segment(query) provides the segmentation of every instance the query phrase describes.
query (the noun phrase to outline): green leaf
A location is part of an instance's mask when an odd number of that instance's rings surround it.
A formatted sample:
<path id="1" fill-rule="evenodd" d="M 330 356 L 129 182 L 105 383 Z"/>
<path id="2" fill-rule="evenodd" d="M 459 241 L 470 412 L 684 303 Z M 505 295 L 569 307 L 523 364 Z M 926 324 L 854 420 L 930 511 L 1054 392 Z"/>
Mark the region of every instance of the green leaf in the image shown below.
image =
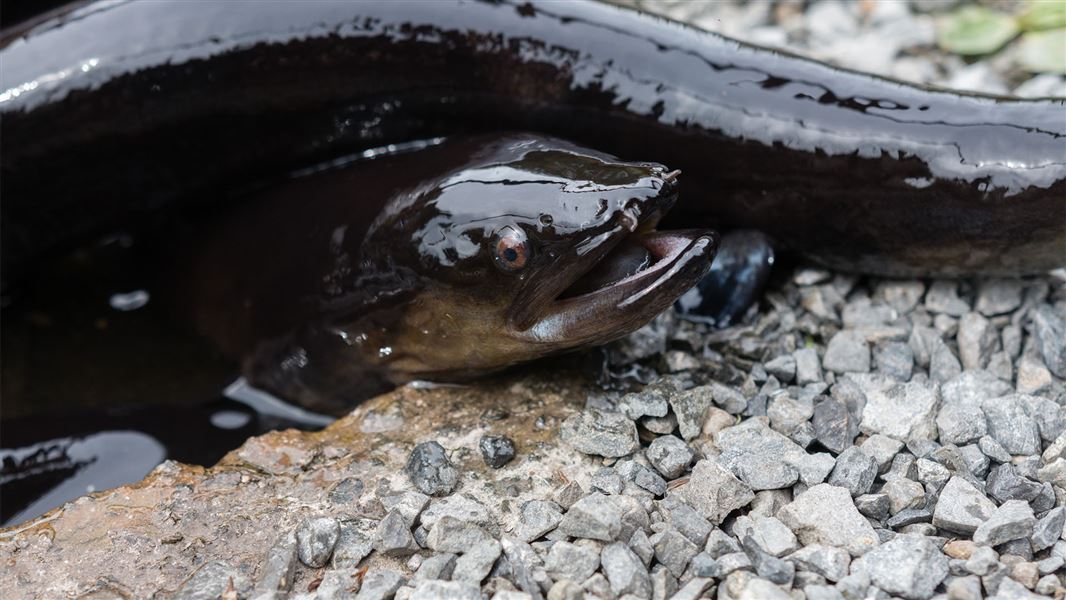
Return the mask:
<path id="1" fill-rule="evenodd" d="M 937 22 L 938 44 L 942 50 L 962 55 L 983 55 L 995 52 L 1019 33 L 1018 21 L 1009 15 L 992 11 L 980 6 L 970 5 L 947 15 Z"/>
<path id="2" fill-rule="evenodd" d="M 1051 73 L 1066 74 L 1066 27 L 1035 32 L 1029 32 L 1023 35 L 1018 46 L 1019 61 L 1022 67 L 1028 71 L 1038 73 Z"/>
<path id="3" fill-rule="evenodd" d="M 1019 17 L 1019 24 L 1022 29 L 1028 31 L 1066 27 L 1066 0 L 1033 0 L 1028 3 L 1026 11 Z"/>

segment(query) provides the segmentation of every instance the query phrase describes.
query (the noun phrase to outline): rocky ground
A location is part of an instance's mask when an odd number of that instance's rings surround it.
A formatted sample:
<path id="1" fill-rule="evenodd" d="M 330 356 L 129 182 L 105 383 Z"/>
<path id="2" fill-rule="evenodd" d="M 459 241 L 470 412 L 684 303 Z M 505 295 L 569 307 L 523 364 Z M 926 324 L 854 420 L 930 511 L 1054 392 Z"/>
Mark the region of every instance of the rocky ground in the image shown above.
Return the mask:
<path id="1" fill-rule="evenodd" d="M 947 599 L 1066 597 L 1066 382 L 1066 271 L 1020 280 L 907 281 L 860 278 L 800 267 L 777 278 L 762 303 L 740 326 L 717 332 L 667 314 L 608 350 L 612 368 L 650 381 L 630 392 L 606 390 L 573 372 L 542 368 L 464 388 L 404 389 L 376 399 L 321 433 L 280 432 L 252 439 L 209 470 L 166 462 L 141 483 L 83 498 L 28 524 L 0 533 L 0 586 L 6 598 L 471 598 L 672 598 L 855 600 L 862 598 Z M 754 10 L 720 2 L 685 18 L 714 20 L 711 14 Z M 856 38 L 874 24 L 855 17 Z M 820 1 L 806 13 L 830 10 Z"/>

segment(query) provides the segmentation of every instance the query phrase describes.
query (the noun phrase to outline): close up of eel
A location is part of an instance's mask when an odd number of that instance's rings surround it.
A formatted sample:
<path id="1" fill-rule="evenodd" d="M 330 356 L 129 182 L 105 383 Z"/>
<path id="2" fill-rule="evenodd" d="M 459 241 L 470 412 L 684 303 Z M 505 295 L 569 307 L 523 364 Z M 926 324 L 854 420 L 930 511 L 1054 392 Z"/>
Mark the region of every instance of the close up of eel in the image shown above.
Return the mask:
<path id="1" fill-rule="evenodd" d="M 756 290 L 773 255 L 761 242 L 833 269 L 889 276 L 1027 275 L 1066 264 L 1066 103 L 1062 100 L 1014 100 L 926 89 L 743 44 L 645 14 L 595 2 L 435 1 L 421 2 L 105 2 L 77 5 L 3 32 L 0 53 L 2 263 L 5 292 L 15 295 L 40 260 L 98 236 L 183 211 L 218 215 L 181 254 L 196 325 L 232 355 L 245 357 L 245 373 L 255 385 L 319 410 L 337 411 L 377 391 L 410 379 L 458 380 L 550 354 L 603 343 L 637 329 L 698 282 L 723 322 Z M 713 230 L 762 232 L 723 238 L 726 257 L 705 280 L 720 241 Z M 658 221 L 684 230 L 655 232 Z"/>

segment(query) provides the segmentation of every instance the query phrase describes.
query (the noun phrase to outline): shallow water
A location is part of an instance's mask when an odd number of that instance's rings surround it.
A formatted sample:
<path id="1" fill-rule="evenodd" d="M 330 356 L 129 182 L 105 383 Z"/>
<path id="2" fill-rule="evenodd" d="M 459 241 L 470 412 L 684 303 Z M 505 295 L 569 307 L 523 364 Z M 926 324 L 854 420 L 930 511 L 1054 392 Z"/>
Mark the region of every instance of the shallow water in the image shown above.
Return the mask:
<path id="1" fill-rule="evenodd" d="M 21 282 L 0 312 L 2 358 L 0 367 L 3 410 L 0 419 L 0 520 L 5 527 L 20 523 L 86 493 L 137 481 L 166 459 L 208 466 L 251 436 L 286 427 L 313 429 L 326 422 L 281 412 L 252 398 L 251 405 L 223 397 L 239 371 L 235 363 L 219 354 L 212 344 L 192 331 L 176 309 L 181 300 L 155 251 L 127 236 L 114 236 L 43 264 L 31 280 Z M 230 388 L 230 395 L 248 399 L 248 393 Z"/>

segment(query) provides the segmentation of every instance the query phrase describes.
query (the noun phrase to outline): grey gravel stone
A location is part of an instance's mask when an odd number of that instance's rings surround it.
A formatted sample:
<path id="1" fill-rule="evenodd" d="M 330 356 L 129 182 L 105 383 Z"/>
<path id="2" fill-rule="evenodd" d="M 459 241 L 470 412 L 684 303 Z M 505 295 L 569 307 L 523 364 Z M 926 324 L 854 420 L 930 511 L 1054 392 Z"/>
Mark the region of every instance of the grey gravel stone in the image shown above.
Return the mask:
<path id="1" fill-rule="evenodd" d="M 887 494 L 881 493 L 860 495 L 854 499 L 857 510 L 863 515 L 875 520 L 880 521 L 888 517 L 891 504 L 890 500 Z"/>
<path id="2" fill-rule="evenodd" d="M 180 587 L 170 598 L 177 600 L 212 600 L 222 597 L 232 583 L 234 591 L 241 597 L 247 596 L 252 587 L 249 578 L 225 561 L 213 561 L 205 564 L 196 570 Z"/>
<path id="3" fill-rule="evenodd" d="M 783 354 L 767 362 L 764 366 L 768 373 L 784 383 L 790 382 L 795 378 L 796 374 L 797 365 L 795 357 L 790 354 Z"/>
<path id="4" fill-rule="evenodd" d="M 903 442 L 881 434 L 874 434 L 865 440 L 859 447 L 863 452 L 874 459 L 878 466 L 878 472 L 883 473 L 887 471 L 894 458 L 904 446 Z"/>
<path id="5" fill-rule="evenodd" d="M 514 441 L 510 438 L 506 436 L 494 436 L 486 435 L 481 438 L 479 442 L 479 449 L 483 459 L 487 465 L 495 469 L 501 468 L 513 459 L 516 451 Z"/>
<path id="6" fill-rule="evenodd" d="M 637 529 L 630 538 L 628 544 L 633 551 L 640 557 L 645 566 L 650 566 L 655 554 L 654 546 L 643 529 Z"/>
<path id="7" fill-rule="evenodd" d="M 975 305 L 976 310 L 987 317 L 1005 314 L 1011 312 L 1020 306 L 1022 301 L 1022 282 L 1017 279 L 986 279 L 979 284 L 977 299 Z"/>
<path id="8" fill-rule="evenodd" d="M 669 409 L 665 393 L 661 386 L 647 386 L 643 391 L 625 394 L 618 402 L 618 410 L 632 420 L 637 420 L 644 416 L 665 417 Z"/>
<path id="9" fill-rule="evenodd" d="M 515 536 L 525 542 L 536 540 L 556 528 L 562 518 L 562 513 L 559 506 L 552 501 L 540 500 L 530 500 L 523 503 L 520 508 L 519 521 L 515 531 Z"/>
<path id="10" fill-rule="evenodd" d="M 965 563 L 965 569 L 971 573 L 980 576 L 988 575 L 997 566 L 999 557 L 997 553 L 992 548 L 986 547 L 977 547 L 972 552 L 970 556 Z"/>
<path id="11" fill-rule="evenodd" d="M 953 476 L 941 492 L 933 514 L 933 524 L 942 529 L 971 536 L 982 523 L 988 519 L 996 508 L 995 504 L 963 477 Z"/>
<path id="12" fill-rule="evenodd" d="M 970 309 L 969 305 L 958 297 L 957 282 L 941 280 L 933 282 L 926 293 L 925 306 L 930 312 L 947 314 L 953 316 L 960 316 L 966 313 Z"/>
<path id="13" fill-rule="evenodd" d="M 745 396 L 735 389 L 729 386 L 717 382 L 713 382 L 707 386 L 710 390 L 715 405 L 730 414 L 737 415 L 743 413 L 748 406 L 748 401 Z"/>
<path id="14" fill-rule="evenodd" d="M 1013 464 L 1005 463 L 995 467 L 989 472 L 986 483 L 986 493 L 1000 503 L 1015 499 L 1030 501 L 1037 497 L 1041 491 L 1041 484 L 1023 477 L 1017 473 L 1017 469 Z"/>
<path id="15" fill-rule="evenodd" d="M 1020 394 L 1033 394 L 1043 392 L 1052 386 L 1052 375 L 1040 359 L 1027 352 L 1017 363 L 1016 389 Z"/>
<path id="16" fill-rule="evenodd" d="M 867 493 L 870 489 L 878 473 L 878 465 L 874 459 L 861 451 L 858 447 L 852 446 L 843 451 L 837 459 L 835 466 L 827 481 L 828 484 L 846 488 L 854 497 Z"/>
<path id="17" fill-rule="evenodd" d="M 658 503 L 659 512 L 666 514 L 666 521 L 698 546 L 703 547 L 709 535 L 714 528 L 698 511 L 675 496 L 669 496 Z M 632 540 L 629 545 L 633 546 Z"/>
<path id="18" fill-rule="evenodd" d="M 466 549 L 464 553 L 457 559 L 451 578 L 456 581 L 467 581 L 475 583 L 481 582 L 489 573 L 493 565 L 499 557 L 502 551 L 501 543 L 493 538 Z"/>
<path id="19" fill-rule="evenodd" d="M 558 530 L 566 536 L 600 540 L 608 542 L 613 541 L 622 530 L 621 514 L 616 505 L 605 496 L 598 493 L 593 493 L 583 498 L 570 507 L 558 526 Z"/>
<path id="20" fill-rule="evenodd" d="M 828 370 L 837 373 L 853 372 L 860 373 L 869 373 L 871 362 L 871 354 L 865 338 L 859 331 L 843 330 L 834 335 L 829 342 L 823 360 L 823 367 Z"/>
<path id="21" fill-rule="evenodd" d="M 696 387 L 680 393 L 674 394 L 669 398 L 669 402 L 677 421 L 680 434 L 683 439 L 688 440 L 695 438 L 700 434 L 708 408 L 712 406 L 714 399 L 712 385 Z"/>
<path id="22" fill-rule="evenodd" d="M 703 459 L 697 462 L 687 483 L 676 490 L 680 497 L 713 524 L 720 524 L 730 512 L 748 504 L 754 497 L 751 487 L 734 476 L 732 472 L 712 460 Z"/>
<path id="23" fill-rule="evenodd" d="M 810 544 L 789 555 L 786 559 L 793 562 L 800 569 L 817 573 L 829 581 L 836 582 L 847 576 L 851 560 L 850 556 L 847 551 L 835 547 L 818 544 Z"/>
<path id="24" fill-rule="evenodd" d="M 916 473 L 917 480 L 923 484 L 929 489 L 939 491 L 947 484 L 952 475 L 951 471 L 942 465 L 934 461 L 924 458 L 915 461 Z"/>
<path id="25" fill-rule="evenodd" d="M 921 483 L 900 477 L 887 481 L 880 491 L 887 496 L 889 501 L 889 512 L 894 515 L 907 508 L 921 508 L 925 501 L 925 491 Z"/>
<path id="26" fill-rule="evenodd" d="M 459 472 L 449 459 L 443 447 L 436 440 L 418 444 L 412 451 L 405 467 L 405 472 L 413 483 L 422 493 L 432 496 L 448 495 L 455 487 L 459 479 Z"/>
<path id="27" fill-rule="evenodd" d="M 810 402 L 805 402 L 793 399 L 787 393 L 781 392 L 773 395 L 768 404 L 767 413 L 772 429 L 790 437 L 811 418 L 813 413 L 813 408 Z"/>
<path id="28" fill-rule="evenodd" d="M 676 593 L 670 597 L 673 600 L 697 600 L 702 597 L 705 592 L 713 586 L 714 580 L 710 578 L 702 577 L 694 577 L 678 589 Z"/>
<path id="29" fill-rule="evenodd" d="M 753 568 L 750 558 L 744 552 L 740 551 L 721 555 L 716 559 L 718 563 L 722 578 L 733 572 L 739 570 L 752 570 Z"/>
<path id="30" fill-rule="evenodd" d="M 716 460 L 755 490 L 785 488 L 800 480 L 809 485 L 823 481 L 830 471 L 834 462 L 830 455 L 809 455 L 799 446 L 784 436 L 766 426 L 765 422 L 756 418 L 719 432 L 717 440 L 721 453 Z"/>
<path id="31" fill-rule="evenodd" d="M 830 451 L 838 454 L 850 446 L 858 432 L 858 426 L 853 415 L 848 409 L 845 403 L 835 398 L 823 396 L 813 406 L 812 422 L 815 439 Z"/>
<path id="32" fill-rule="evenodd" d="M 662 531 L 652 536 L 651 541 L 655 550 L 655 558 L 671 572 L 676 577 L 680 578 L 684 573 L 690 560 L 699 552 L 699 548 L 686 537 L 672 527 L 667 527 Z"/>
<path id="33" fill-rule="evenodd" d="M 944 382 L 948 381 L 962 373 L 962 367 L 960 362 L 951 348 L 941 340 L 938 339 L 934 341 L 930 356 L 929 369 L 930 378 L 935 381 L 940 382 Z"/>
<path id="34" fill-rule="evenodd" d="M 721 568 L 717 561 L 707 552 L 700 552 L 691 559 L 686 574 L 682 579 L 690 577 L 718 578 L 721 574 Z"/>
<path id="35" fill-rule="evenodd" d="M 613 593 L 620 596 L 630 594 L 638 598 L 651 598 L 652 587 L 649 573 L 640 559 L 629 547 L 622 543 L 617 542 L 608 545 L 602 550 L 601 559 L 603 570 L 610 584 Z"/>
<path id="36" fill-rule="evenodd" d="M 706 552 L 716 559 L 726 554 L 737 553 L 742 553 L 740 546 L 735 540 L 723 531 L 719 529 L 714 529 L 708 536 L 705 548 Z"/>
<path id="37" fill-rule="evenodd" d="M 476 545 L 485 543 L 492 539 L 491 535 L 476 523 L 463 520 L 450 516 L 444 516 L 438 520 L 430 527 L 426 542 L 428 547 L 436 552 L 447 553 L 461 553 Z"/>
<path id="38" fill-rule="evenodd" d="M 340 525 L 336 519 L 329 517 L 315 517 L 306 519 L 296 531 L 297 549 L 299 559 L 305 565 L 311 568 L 320 568 L 326 564 L 333 552 L 340 533 Z"/>
<path id="39" fill-rule="evenodd" d="M 665 477 L 671 479 L 679 477 L 685 470 L 691 462 L 694 454 L 687 444 L 675 436 L 668 435 L 657 437 L 647 448 L 645 454 L 651 464 Z"/>
<path id="40" fill-rule="evenodd" d="M 764 552 L 776 557 L 781 557 L 798 549 L 799 545 L 797 539 L 790 529 L 775 517 L 756 517 L 752 519 L 752 526 L 750 534 L 752 538 Z"/>
<path id="41" fill-rule="evenodd" d="M 1006 451 L 1013 455 L 1032 455 L 1039 454 L 1041 450 L 1039 432 L 1037 424 L 1026 412 L 1023 402 L 1026 397 L 1019 394 L 1015 394 L 996 398 L 985 399 L 981 404 L 987 420 L 988 434 L 1002 445 Z"/>
<path id="42" fill-rule="evenodd" d="M 561 426 L 560 438 L 574 449 L 586 454 L 610 457 L 622 457 L 633 453 L 640 448 L 635 423 L 619 413 L 610 413 L 597 410 L 586 410 L 568 417 Z"/>
<path id="43" fill-rule="evenodd" d="M 1032 312 L 1032 328 L 1037 345 L 1048 369 L 1059 378 L 1066 378 L 1066 318 L 1052 306 L 1043 303 Z"/>
<path id="44" fill-rule="evenodd" d="M 290 590 L 294 580 L 297 557 L 297 543 L 294 534 L 290 533 L 282 536 L 267 553 L 260 570 L 260 576 L 253 591 L 253 596 L 257 596 Z"/>
<path id="45" fill-rule="evenodd" d="M 450 578 L 454 569 L 456 560 L 456 555 L 451 553 L 441 553 L 429 557 L 424 560 L 417 570 L 413 578 L 416 582 L 420 581 L 441 579 L 446 580 Z"/>
<path id="46" fill-rule="evenodd" d="M 393 597 L 397 591 L 406 581 L 405 577 L 399 572 L 388 569 L 381 569 L 368 572 L 364 577 L 358 594 L 354 597 L 358 600 L 387 600 Z"/>
<path id="47" fill-rule="evenodd" d="M 578 545 L 563 541 L 554 543 L 544 562 L 544 567 L 548 574 L 555 580 L 568 579 L 574 581 L 584 581 L 593 575 L 600 566 L 600 554 L 598 550 L 590 545 Z"/>
<path id="48" fill-rule="evenodd" d="M 962 365 L 965 370 L 981 369 L 985 367 L 996 348 L 998 340 L 998 332 L 993 324 L 978 312 L 970 312 L 960 317 L 957 338 L 959 354 Z"/>
<path id="49" fill-rule="evenodd" d="M 418 551 L 418 547 L 411 532 L 407 522 L 398 510 L 393 510 L 380 522 L 377 532 L 377 539 L 376 550 L 386 556 L 402 557 L 410 555 Z"/>
<path id="50" fill-rule="evenodd" d="M 998 441 L 991 437 L 986 435 L 981 437 L 978 442 L 978 446 L 981 451 L 992 460 L 1002 463 L 1007 463 L 1011 460 L 1011 456 Z"/>
<path id="51" fill-rule="evenodd" d="M 452 600 L 481 600 L 481 589 L 477 584 L 463 581 L 441 581 L 433 579 L 420 581 L 416 587 L 412 598 L 416 599 L 427 598 L 432 598 Z"/>
<path id="52" fill-rule="evenodd" d="M 973 536 L 973 541 L 979 545 L 990 546 L 997 546 L 1013 540 L 1027 538 L 1033 534 L 1035 519 L 1031 508 L 1027 502 L 1019 500 L 1009 500 L 996 509 L 988 519 L 978 527 Z"/>
<path id="53" fill-rule="evenodd" d="M 821 366 L 816 349 L 812 348 L 803 348 L 793 353 L 793 357 L 796 365 L 796 383 L 800 385 L 819 382 L 822 380 Z"/>
<path id="54" fill-rule="evenodd" d="M 909 381 L 913 375 L 914 359 L 913 351 L 907 343 L 896 341 L 890 341 L 875 345 L 873 353 L 874 363 L 877 371 L 900 381 Z"/>
<path id="55" fill-rule="evenodd" d="M 934 419 L 939 402 L 939 390 L 916 382 L 902 383 L 891 383 L 882 378 L 868 376 L 858 380 L 867 398 L 862 418 L 862 430 L 871 434 L 879 433 L 903 441 L 914 439 L 935 439 L 937 431 Z"/>
<path id="56" fill-rule="evenodd" d="M 792 564 L 763 551 L 754 540 L 752 536 L 748 535 L 743 538 L 742 546 L 750 558 L 758 576 L 780 585 L 791 586 L 795 572 L 795 566 Z"/>
<path id="57" fill-rule="evenodd" d="M 606 467 L 598 470 L 591 478 L 589 484 L 592 491 L 598 491 L 608 495 L 614 495 L 621 494 L 625 487 L 625 482 L 621 474 L 614 468 Z"/>
<path id="58" fill-rule="evenodd" d="M 853 504 L 850 493 L 847 489 L 826 484 L 818 484 L 800 495 L 791 503 L 780 510 L 777 516 L 785 525 L 789 527 L 803 544 L 823 544 L 847 549 L 854 556 L 860 556 L 878 543 L 878 538 L 870 524 L 858 511 Z"/>
<path id="59" fill-rule="evenodd" d="M 1033 551 L 1038 552 L 1050 547 L 1064 534 L 1064 526 L 1066 526 L 1066 507 L 1060 506 L 1051 510 L 1036 522 L 1033 531 L 1030 541 Z"/>
<path id="60" fill-rule="evenodd" d="M 948 560 L 931 541 L 923 536 L 908 534 L 900 534 L 866 554 L 863 559 L 873 585 L 891 594 L 897 594 L 910 600 L 925 600 L 932 597 L 936 588 L 949 573 Z"/>

